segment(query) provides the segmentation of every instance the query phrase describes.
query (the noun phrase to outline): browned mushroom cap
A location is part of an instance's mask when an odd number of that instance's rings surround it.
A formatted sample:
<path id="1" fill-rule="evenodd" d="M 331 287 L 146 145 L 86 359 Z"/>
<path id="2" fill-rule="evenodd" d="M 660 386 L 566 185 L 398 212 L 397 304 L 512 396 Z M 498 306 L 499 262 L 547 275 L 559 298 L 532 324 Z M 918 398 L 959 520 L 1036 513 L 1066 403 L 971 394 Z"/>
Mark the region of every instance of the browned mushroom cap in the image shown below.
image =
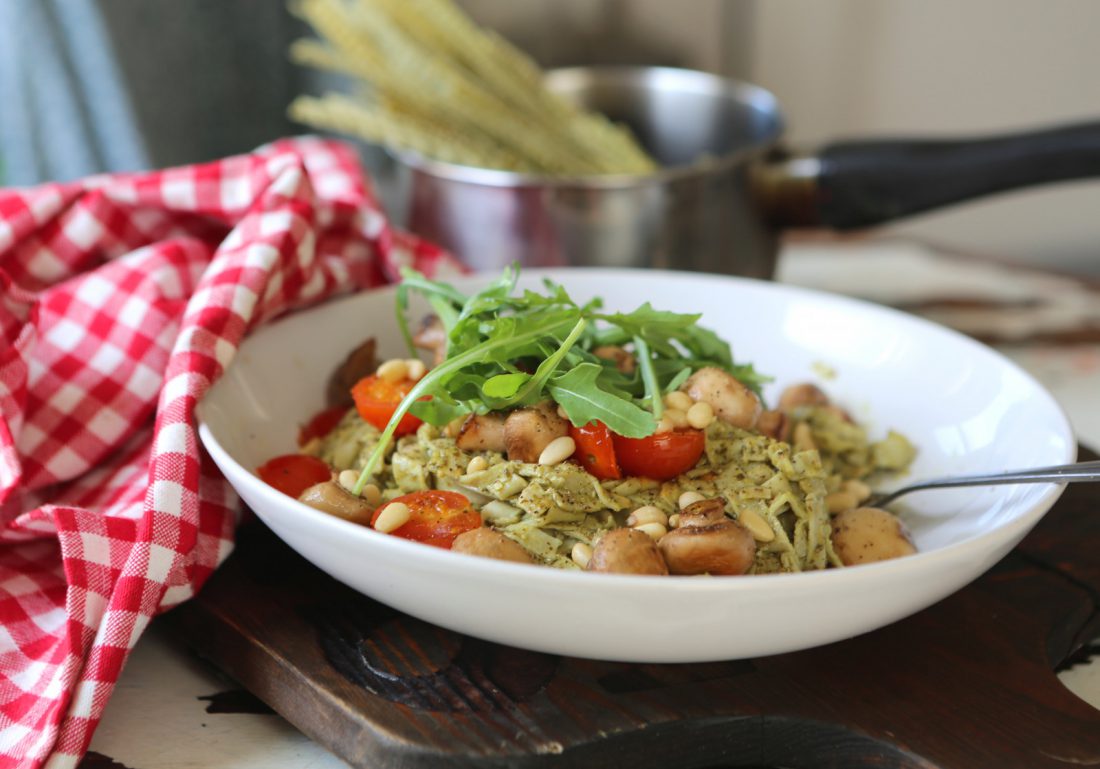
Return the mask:
<path id="1" fill-rule="evenodd" d="M 602 536 L 596 544 L 586 567 L 587 571 L 610 573 L 647 575 L 667 575 L 669 571 L 652 538 L 644 532 L 628 528 L 620 528 L 609 531 Z"/>
<path id="2" fill-rule="evenodd" d="M 914 554 L 916 549 L 905 527 L 896 516 L 880 508 L 860 507 L 838 513 L 832 520 L 832 542 L 836 554 L 846 566 L 881 561 Z"/>
<path id="3" fill-rule="evenodd" d="M 481 415 L 471 414 L 461 424 L 455 437 L 457 447 L 465 451 L 493 451 L 502 453 L 506 451 L 505 432 L 505 415 L 497 413 L 492 413 Z"/>
<path id="4" fill-rule="evenodd" d="M 634 355 L 620 346 L 612 345 L 604 345 L 596 347 L 592 350 L 592 354 L 599 358 L 614 362 L 618 371 L 626 374 L 630 374 L 634 372 L 636 367 L 636 361 Z"/>
<path id="5" fill-rule="evenodd" d="M 482 527 L 465 532 L 456 537 L 452 546 L 452 551 L 478 556 L 500 560 L 531 564 L 533 561 L 528 552 L 520 545 L 499 532 L 486 527 Z"/>
<path id="6" fill-rule="evenodd" d="M 297 499 L 305 504 L 321 511 L 352 522 L 368 526 L 374 511 L 370 505 L 363 499 L 350 493 L 335 481 L 327 481 L 307 487 Z"/>
<path id="7" fill-rule="evenodd" d="M 334 371 L 329 380 L 326 391 L 326 397 L 329 404 L 333 406 L 353 403 L 350 391 L 357 382 L 375 371 L 378 364 L 376 356 L 376 340 L 372 337 L 366 340 L 350 352 L 342 364 Z"/>
<path id="8" fill-rule="evenodd" d="M 767 410 L 762 412 L 757 421 L 755 428 L 761 434 L 780 441 L 789 441 L 792 426 L 790 420 L 785 413 L 779 410 Z"/>
<path id="9" fill-rule="evenodd" d="M 797 408 L 807 406 L 825 406 L 829 404 L 829 400 L 827 396 L 822 390 L 812 383 L 800 383 L 788 387 L 781 393 L 777 408 L 783 412 L 789 412 Z"/>
<path id="10" fill-rule="evenodd" d="M 743 526 L 725 516 L 723 499 L 706 499 L 694 503 L 681 512 L 680 525 L 659 539 L 658 547 L 671 573 L 681 575 L 711 574 L 716 575 L 738 575 L 746 573 L 752 566 L 755 555 L 756 545 L 752 534 Z"/>
<path id="11" fill-rule="evenodd" d="M 725 500 L 721 497 L 705 498 L 690 504 L 680 511 L 680 527 L 687 526 L 705 526 L 727 520 L 725 513 Z"/>
<path id="12" fill-rule="evenodd" d="M 727 372 L 716 367 L 704 367 L 695 372 L 686 380 L 681 388 L 696 401 L 709 403 L 717 418 L 731 425 L 744 429 L 753 429 L 762 409 L 759 398 L 749 388 Z"/>
<path id="13" fill-rule="evenodd" d="M 504 423 L 504 440 L 508 459 L 529 463 L 537 463 L 542 452 L 550 442 L 557 438 L 568 434 L 568 422 L 559 416 L 553 403 L 546 401 L 535 406 L 516 410 L 509 414 Z"/>
<path id="14" fill-rule="evenodd" d="M 433 314 L 424 317 L 420 328 L 413 337 L 413 343 L 418 347 L 430 352 L 433 357 L 433 366 L 437 366 L 445 360 L 447 347 L 447 338 L 445 329 L 439 317 Z"/>

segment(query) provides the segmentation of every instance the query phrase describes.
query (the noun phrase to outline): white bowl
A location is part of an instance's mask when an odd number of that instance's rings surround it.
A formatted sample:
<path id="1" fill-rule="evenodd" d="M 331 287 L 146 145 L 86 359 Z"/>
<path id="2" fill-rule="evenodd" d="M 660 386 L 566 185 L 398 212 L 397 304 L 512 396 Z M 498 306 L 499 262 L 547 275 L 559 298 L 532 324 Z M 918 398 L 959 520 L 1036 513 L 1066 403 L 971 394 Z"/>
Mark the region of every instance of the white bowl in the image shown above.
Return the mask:
<path id="1" fill-rule="evenodd" d="M 867 632 L 916 612 L 966 585 L 1006 554 L 1056 501 L 1062 486 L 1026 485 L 924 492 L 910 497 L 905 516 L 920 552 L 914 556 L 883 563 L 811 573 L 742 577 L 663 578 L 570 572 L 465 556 L 381 534 L 313 510 L 262 483 L 252 471 L 270 457 L 294 451 L 298 427 L 323 406 L 325 380 L 351 347 L 374 334 L 384 358 L 405 352 L 394 322 L 393 290 L 381 290 L 342 299 L 282 320 L 247 338 L 227 372 L 200 404 L 200 436 L 211 455 L 243 499 L 278 536 L 327 573 L 367 595 L 414 616 L 469 635 L 546 652 L 622 661 L 688 662 L 760 656 L 811 647 Z M 902 313 L 861 302 L 765 282 L 690 273 L 605 270 L 526 271 L 520 286 L 537 287 L 545 275 L 563 283 L 578 302 L 600 295 L 610 310 L 630 310 L 648 299 L 661 309 L 703 313 L 702 322 L 730 341 L 737 361 L 750 361 L 777 380 L 765 392 L 773 401 L 782 385 L 816 379 L 877 436 L 894 427 L 920 447 L 910 479 L 1072 462 L 1077 449 L 1067 419 L 1054 400 L 1034 379 L 999 354 L 959 334 Z M 455 281 L 460 288 L 472 289 L 486 277 Z M 825 366 L 835 371 L 835 378 L 818 379 Z"/>

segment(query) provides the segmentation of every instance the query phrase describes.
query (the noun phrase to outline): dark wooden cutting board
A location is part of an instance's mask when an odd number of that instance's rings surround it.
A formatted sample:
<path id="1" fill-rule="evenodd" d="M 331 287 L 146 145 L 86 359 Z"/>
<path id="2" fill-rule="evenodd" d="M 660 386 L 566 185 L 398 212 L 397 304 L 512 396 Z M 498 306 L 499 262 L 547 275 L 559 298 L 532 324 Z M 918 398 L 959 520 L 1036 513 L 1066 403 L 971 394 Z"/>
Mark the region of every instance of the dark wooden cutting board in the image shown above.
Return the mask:
<path id="1" fill-rule="evenodd" d="M 1056 506 L 1018 548 L 978 581 L 921 613 L 870 634 L 812 650 L 750 660 L 680 665 L 617 664 L 528 652 L 468 638 L 404 616 L 342 586 L 304 561 L 256 522 L 242 529 L 239 548 L 196 599 L 171 613 L 191 646 L 306 733 L 357 767 L 681 767 L 878 767 L 958 769 L 1100 766 L 1100 713 L 1065 689 L 1054 674 L 1100 634 L 1100 485 L 1071 485 Z"/>

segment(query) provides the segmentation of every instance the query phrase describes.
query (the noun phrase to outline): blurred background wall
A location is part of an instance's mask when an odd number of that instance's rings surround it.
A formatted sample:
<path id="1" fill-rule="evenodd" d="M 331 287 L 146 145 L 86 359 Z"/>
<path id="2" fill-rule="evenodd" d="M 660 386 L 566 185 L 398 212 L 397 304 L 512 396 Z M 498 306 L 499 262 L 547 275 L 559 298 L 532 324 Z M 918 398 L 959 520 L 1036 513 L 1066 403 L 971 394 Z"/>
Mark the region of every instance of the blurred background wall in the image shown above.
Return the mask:
<path id="1" fill-rule="evenodd" d="M 994 132 L 1063 121 L 1100 120 L 1100 4 L 1092 0 L 832 0 L 828 3 L 758 3 L 752 25 L 754 46 L 748 75 L 776 92 L 787 107 L 793 140 L 814 143 L 836 136 L 949 132 Z M 917 235 L 975 250 L 1100 272 L 1100 185 L 1099 181 L 1072 183 L 1016 193 L 930 215 L 893 227 L 893 231 Z"/>
<path id="2" fill-rule="evenodd" d="M 817 3 L 746 0 L 458 0 L 479 21 L 500 30 L 546 66 L 580 63 L 650 63 L 694 67 L 754 81 L 774 91 L 785 106 L 791 143 L 812 147 L 834 138 L 991 132 L 1100 116 L 1100 2 L 1089 0 L 838 0 Z M 285 46 L 304 31 L 279 0 L 0 0 L 0 160 L 8 183 L 24 184 L 111 169 L 186 163 L 238 152 L 298 129 L 285 118 L 285 106 L 298 92 L 320 90 L 324 81 L 287 63 Z M 911 220 L 879 232 L 913 235 L 957 248 L 1100 274 L 1100 180 L 1009 194 Z"/>
<path id="3" fill-rule="evenodd" d="M 789 142 L 811 148 L 837 138 L 996 132 L 1065 121 L 1100 119 L 1100 1 L 1080 0 L 830 0 L 826 2 L 782 2 L 771 0 L 539 0 L 509 4 L 498 0 L 461 0 L 477 19 L 497 26 L 548 65 L 580 61 L 664 63 L 705 69 L 755 82 L 775 92 L 786 110 Z M 913 236 L 962 249 L 1100 274 L 1100 183 L 1099 179 L 1016 192 L 918 217 L 876 232 Z"/>

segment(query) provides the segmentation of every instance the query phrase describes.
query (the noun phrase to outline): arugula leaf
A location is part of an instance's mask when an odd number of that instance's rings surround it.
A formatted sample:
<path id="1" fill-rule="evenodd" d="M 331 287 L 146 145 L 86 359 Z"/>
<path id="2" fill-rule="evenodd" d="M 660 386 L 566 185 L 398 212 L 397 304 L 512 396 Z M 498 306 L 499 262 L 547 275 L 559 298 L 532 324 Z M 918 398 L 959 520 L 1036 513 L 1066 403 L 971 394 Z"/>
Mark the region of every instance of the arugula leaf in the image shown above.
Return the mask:
<path id="1" fill-rule="evenodd" d="M 614 329 L 618 329 L 625 340 L 638 336 L 645 338 L 650 344 L 661 344 L 684 335 L 686 330 L 694 327 L 697 321 L 701 318 L 701 314 L 683 314 L 656 310 L 647 302 L 630 313 L 616 313 L 599 315 L 600 319 L 605 321 Z"/>
<path id="2" fill-rule="evenodd" d="M 518 268 L 513 265 L 506 268 L 499 278 L 484 289 L 463 302 L 461 312 L 458 316 L 456 323 L 461 323 L 479 315 L 496 314 L 504 307 L 512 303 L 511 295 L 518 277 Z"/>
<path id="3" fill-rule="evenodd" d="M 653 414 L 637 405 L 631 400 L 625 400 L 600 388 L 597 383 L 603 368 L 593 363 L 584 363 L 551 379 L 548 389 L 554 400 L 562 407 L 573 425 L 581 426 L 595 420 L 602 421 L 613 432 L 628 437 L 638 438 L 650 435 L 656 430 L 656 421 Z"/>
<path id="4" fill-rule="evenodd" d="M 415 270 L 406 267 L 401 269 L 402 281 L 397 288 L 396 310 L 399 328 L 411 355 L 416 356 L 416 351 L 406 316 L 409 290 L 416 290 L 425 296 L 443 324 L 445 329 L 450 329 L 458 316 L 454 309 L 454 304 L 464 302 L 465 297 L 453 287 L 446 283 L 430 280 Z"/>
<path id="5" fill-rule="evenodd" d="M 447 401 L 437 395 L 430 400 L 417 401 L 409 407 L 409 412 L 424 421 L 433 424 L 447 424 L 456 419 L 470 413 L 469 409 L 461 403 L 454 401 Z"/>
<path id="6" fill-rule="evenodd" d="M 531 375 L 521 372 L 496 375 L 485 380 L 481 387 L 482 392 L 488 397 L 496 399 L 505 399 L 513 397 L 525 383 L 531 379 Z"/>
<path id="7" fill-rule="evenodd" d="M 464 415 L 536 404 L 547 392 L 562 406 L 572 422 L 579 426 L 598 418 L 616 433 L 633 438 L 652 434 L 663 409 L 662 396 L 679 387 L 695 370 L 712 365 L 730 372 L 759 395 L 761 383 L 769 380 L 747 364 L 735 363 L 728 344 L 711 331 L 698 325 L 700 315 L 655 310 L 648 302 L 629 313 L 603 313 L 600 298 L 578 306 L 562 285 L 546 280 L 544 293 L 527 290 L 513 297 L 519 267 L 509 267 L 500 277 L 469 298 L 446 283 L 431 280 L 411 269 L 402 270 L 404 279 L 397 291 L 397 309 L 402 334 L 411 350 L 412 337 L 406 316 L 410 291 L 420 293 L 437 313 L 447 334 L 447 357 L 414 386 L 395 411 L 356 485 L 359 491 L 376 468 L 403 414 L 410 412 L 438 427 Z M 618 370 L 614 363 L 598 357 L 592 352 L 602 345 L 632 346 L 638 368 L 629 374 Z"/>
<path id="8" fill-rule="evenodd" d="M 644 384 L 646 398 L 650 401 L 653 417 L 658 420 L 662 417 L 663 408 L 662 392 L 658 383 L 649 346 L 641 335 L 634 337 L 634 341 L 637 363 L 641 373 L 641 377 Z"/>
<path id="9" fill-rule="evenodd" d="M 771 378 L 757 373 L 751 364 L 735 364 L 729 345 L 714 332 L 697 324 L 701 315 L 656 310 L 647 302 L 630 313 L 605 314 L 597 316 L 611 325 L 596 334 L 597 344 L 623 345 L 635 338 L 640 338 L 648 344 L 655 357 L 653 364 L 658 380 L 662 381 L 670 365 L 675 365 L 677 374 L 684 376 L 673 385 L 671 381 L 663 387 L 665 392 L 678 388 L 693 371 L 708 366 L 724 369 L 760 396 L 762 384 L 769 382 Z M 686 374 L 682 374 L 685 362 L 692 369 Z"/>
<path id="10" fill-rule="evenodd" d="M 696 357 L 712 361 L 723 368 L 730 369 L 733 364 L 732 356 L 729 345 L 712 331 L 697 325 L 685 329 L 681 340 L 689 351 Z"/>
<path id="11" fill-rule="evenodd" d="M 563 333 L 560 322 L 558 326 L 542 327 L 528 330 L 513 337 L 490 339 L 462 353 L 455 355 L 429 371 L 409 391 L 395 410 L 367 461 L 353 490 L 358 495 L 376 469 L 391 441 L 397 426 L 401 419 L 417 401 L 427 395 L 448 399 L 446 384 L 449 379 L 469 365 L 491 359 L 493 355 L 510 344 L 524 345 L 543 334 Z"/>
<path id="12" fill-rule="evenodd" d="M 571 348 L 587 326 L 587 321 L 581 318 L 560 345 L 558 350 L 545 357 L 533 376 L 519 391 L 517 401 L 530 401 L 533 396 L 539 395 L 547 382 L 557 369 Z"/>

